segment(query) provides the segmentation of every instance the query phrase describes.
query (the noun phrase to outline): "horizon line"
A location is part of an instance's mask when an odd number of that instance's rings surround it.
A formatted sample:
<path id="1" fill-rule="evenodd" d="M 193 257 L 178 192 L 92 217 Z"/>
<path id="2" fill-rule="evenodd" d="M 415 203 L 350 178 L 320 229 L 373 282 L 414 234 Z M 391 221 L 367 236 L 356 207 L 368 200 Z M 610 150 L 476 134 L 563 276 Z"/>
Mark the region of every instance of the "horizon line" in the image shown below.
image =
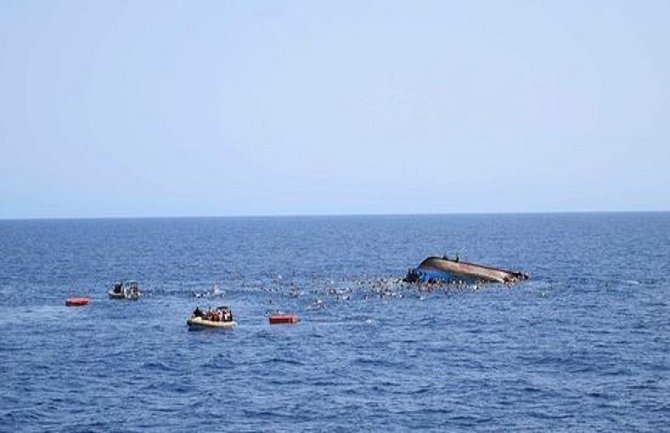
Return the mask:
<path id="1" fill-rule="evenodd" d="M 262 218 L 308 218 L 331 217 L 372 217 L 435 216 L 500 215 L 556 215 L 561 214 L 565 215 L 572 214 L 634 214 L 657 213 L 668 213 L 670 210 L 581 210 L 577 211 L 486 211 L 464 212 L 434 212 L 412 213 L 353 213 L 331 214 L 326 213 L 284 214 L 242 214 L 220 215 L 147 215 L 131 216 L 127 215 L 113 216 L 58 216 L 16 217 L 0 217 L 0 221 L 39 221 L 62 220 L 119 220 L 142 219 L 189 219 Z"/>

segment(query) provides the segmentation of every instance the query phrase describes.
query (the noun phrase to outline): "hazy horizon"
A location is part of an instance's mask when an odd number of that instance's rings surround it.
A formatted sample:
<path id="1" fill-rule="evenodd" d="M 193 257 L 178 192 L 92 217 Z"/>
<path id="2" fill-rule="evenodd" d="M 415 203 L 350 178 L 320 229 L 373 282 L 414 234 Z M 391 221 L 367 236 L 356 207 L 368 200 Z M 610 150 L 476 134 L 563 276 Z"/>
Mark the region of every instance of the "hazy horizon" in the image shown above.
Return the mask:
<path id="1" fill-rule="evenodd" d="M 119 216 L 75 217 L 32 217 L 10 218 L 0 218 L 0 221 L 29 221 L 72 220 L 113 220 L 136 219 L 241 219 L 249 218 L 252 219 L 256 218 L 260 219 L 275 218 L 339 218 L 378 217 L 382 218 L 387 217 L 422 217 L 445 216 L 491 216 L 538 215 L 581 215 L 604 214 L 657 214 L 670 213 L 670 211 L 664 210 L 649 210 L 639 211 L 564 211 L 548 212 L 544 211 L 532 212 L 464 212 L 442 213 L 426 213 L 364 214 L 297 214 L 247 215 L 175 215 L 153 216 L 149 215 L 129 216 L 117 215 Z"/>

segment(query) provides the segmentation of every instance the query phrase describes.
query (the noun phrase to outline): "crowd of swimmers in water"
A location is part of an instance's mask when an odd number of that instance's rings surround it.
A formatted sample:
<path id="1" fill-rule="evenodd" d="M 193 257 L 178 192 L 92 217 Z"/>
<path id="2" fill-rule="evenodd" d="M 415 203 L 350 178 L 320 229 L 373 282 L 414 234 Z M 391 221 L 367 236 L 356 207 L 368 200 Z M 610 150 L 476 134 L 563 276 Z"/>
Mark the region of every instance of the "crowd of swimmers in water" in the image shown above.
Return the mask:
<path id="1" fill-rule="evenodd" d="M 477 283 L 467 283 L 461 280 L 448 282 L 436 279 L 422 280 L 410 282 L 405 279 L 391 278 L 366 279 L 356 280 L 353 276 L 340 281 L 330 280 L 321 280 L 303 281 L 302 284 L 292 281 L 279 278 L 267 285 L 255 285 L 250 288 L 264 292 L 268 295 L 267 304 L 270 311 L 280 303 L 279 299 L 286 297 L 297 300 L 306 298 L 311 300 L 306 307 L 307 310 L 320 310 L 336 304 L 354 301 L 362 301 L 367 302 L 377 300 L 385 302 L 395 299 L 412 298 L 422 300 L 433 294 L 448 294 L 457 292 L 478 290 L 481 286 Z"/>
<path id="2" fill-rule="evenodd" d="M 429 294 L 436 292 L 447 293 L 455 289 L 459 290 L 479 290 L 479 283 L 469 284 L 463 281 L 455 281 L 447 282 L 431 278 L 426 280 L 421 278 L 416 269 L 409 269 L 407 275 L 401 279 L 394 278 L 369 280 L 364 278 L 357 280 L 354 276 L 350 276 L 341 281 L 314 279 L 306 281 L 297 282 L 291 279 L 286 280 L 280 275 L 276 276 L 268 287 L 264 284 L 250 286 L 246 288 L 259 290 L 273 296 L 296 298 L 311 297 L 312 301 L 306 306 L 307 310 L 317 310 L 322 309 L 333 302 L 340 302 L 354 300 L 390 299 L 395 298 L 415 297 L 422 300 Z M 191 313 L 191 319 L 196 318 L 213 322 L 230 322 L 234 320 L 230 306 L 208 307 L 205 311 L 198 306 Z M 113 286 L 111 292 L 139 295 L 138 283 L 132 282 L 128 284 L 117 283 Z M 211 298 L 224 297 L 225 292 L 217 284 L 210 290 L 191 293 L 195 298 Z M 448 258 L 446 254 L 441 258 L 458 262 L 460 257 Z M 272 298 L 268 298 L 268 304 L 276 303 Z"/>
<path id="3" fill-rule="evenodd" d="M 267 300 L 268 308 L 275 308 L 280 301 L 276 298 L 286 297 L 296 299 L 303 298 L 311 298 L 311 302 L 306 306 L 306 310 L 319 310 L 325 308 L 330 304 L 356 300 L 369 301 L 376 299 L 383 300 L 400 299 L 410 297 L 422 300 L 433 294 L 478 290 L 480 286 L 479 282 L 468 282 L 460 280 L 445 281 L 433 278 L 423 279 L 416 269 L 409 269 L 405 277 L 400 279 L 396 278 L 360 279 L 350 276 L 340 281 L 316 279 L 298 281 L 278 275 L 268 284 L 253 284 L 245 288 L 264 292 L 269 296 Z M 214 309 L 210 308 L 204 311 L 197 307 L 193 312 L 192 317 L 199 317 L 205 320 L 218 321 L 225 321 L 232 320 L 232 314 L 229 309 Z M 194 297 L 223 297 L 224 292 L 216 285 L 213 290 L 202 292 L 193 292 Z M 443 259 L 455 262 L 460 262 L 459 254 L 454 254 L 451 258 L 444 253 Z"/>

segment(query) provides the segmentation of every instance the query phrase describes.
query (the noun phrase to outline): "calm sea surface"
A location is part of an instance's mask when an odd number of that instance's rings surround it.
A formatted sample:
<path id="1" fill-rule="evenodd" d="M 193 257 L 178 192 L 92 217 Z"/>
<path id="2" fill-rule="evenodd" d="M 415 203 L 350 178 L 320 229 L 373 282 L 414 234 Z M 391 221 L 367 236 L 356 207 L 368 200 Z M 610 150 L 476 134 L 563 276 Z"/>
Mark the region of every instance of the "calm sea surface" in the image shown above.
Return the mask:
<path id="1" fill-rule="evenodd" d="M 488 215 L 433 216 L 147 219 L 0 221 L 0 431 L 6 432 L 321 431 L 601 431 L 605 432 L 670 431 L 670 213 L 624 214 Z M 529 272 L 531 280 L 515 286 L 443 287 L 430 291 L 400 284 L 397 279 L 427 256 L 447 252 L 468 260 Z M 230 304 L 240 325 L 232 331 L 189 332 L 184 322 L 195 306 Z M 107 300 L 106 290 L 119 279 L 137 279 L 145 296 L 137 302 Z M 269 326 L 266 315 L 275 311 L 297 312 L 302 322 L 292 326 Z M 93 304 L 80 308 L 64 307 L 65 297 L 90 296 Z"/>

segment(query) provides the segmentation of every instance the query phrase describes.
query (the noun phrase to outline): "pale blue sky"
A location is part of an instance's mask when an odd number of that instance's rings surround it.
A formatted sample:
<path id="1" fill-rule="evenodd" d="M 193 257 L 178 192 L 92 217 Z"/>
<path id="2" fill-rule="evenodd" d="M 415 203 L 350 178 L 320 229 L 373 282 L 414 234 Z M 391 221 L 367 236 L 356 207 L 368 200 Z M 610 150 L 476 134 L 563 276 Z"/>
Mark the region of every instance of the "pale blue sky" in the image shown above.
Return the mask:
<path id="1" fill-rule="evenodd" d="M 48 1 L 4 0 L 0 2 L 0 218 L 61 217 L 504 212 L 570 211 L 670 210 L 670 1 L 401 1 Z"/>

